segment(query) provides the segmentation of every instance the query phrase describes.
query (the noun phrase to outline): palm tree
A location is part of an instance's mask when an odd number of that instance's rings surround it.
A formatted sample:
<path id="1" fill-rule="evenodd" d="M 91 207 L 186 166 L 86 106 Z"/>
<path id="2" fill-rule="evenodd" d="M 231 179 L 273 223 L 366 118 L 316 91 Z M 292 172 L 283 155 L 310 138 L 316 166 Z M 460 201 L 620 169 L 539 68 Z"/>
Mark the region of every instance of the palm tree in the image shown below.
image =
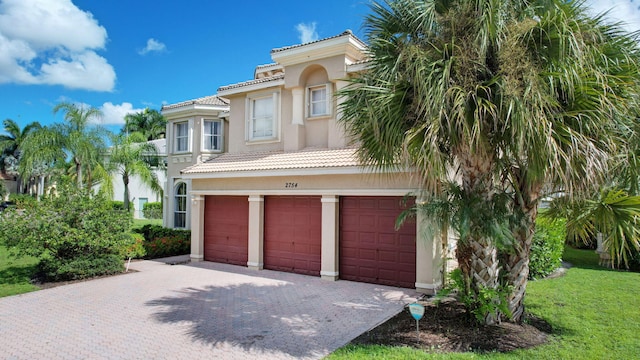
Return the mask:
<path id="1" fill-rule="evenodd" d="M 5 134 L 0 135 L 1 160 L 0 165 L 3 170 L 8 170 L 12 172 L 17 172 L 19 163 L 22 156 L 22 146 L 28 136 L 35 131 L 41 128 L 40 122 L 31 122 L 21 129 L 17 123 L 11 119 L 5 119 L 3 122 Z"/>
<path id="2" fill-rule="evenodd" d="M 337 95 L 342 97 L 342 120 L 348 132 L 360 145 L 359 152 L 362 162 L 378 168 L 413 168 L 421 178 L 427 197 L 436 197 L 440 183 L 453 180 L 459 184 L 464 211 L 466 224 L 451 224 L 459 233 L 457 256 L 470 290 L 477 298 L 482 291 L 498 292 L 501 264 L 506 270 L 507 284 L 513 289 L 507 300 L 515 321 L 522 320 L 530 247 L 542 189 L 547 183 L 561 187 L 571 193 L 597 185 L 608 168 L 610 158 L 624 142 L 622 131 L 629 130 L 629 111 L 633 109 L 639 81 L 637 44 L 616 26 L 605 25 L 602 18 L 588 18 L 581 3 L 560 0 L 528 1 L 459 0 L 451 1 L 390 0 L 372 5 L 372 14 L 365 19 L 365 28 L 369 43 L 370 61 L 366 70 L 352 79 L 352 84 Z M 502 265 L 497 258 L 499 244 L 510 249 Z M 497 321 L 496 314 L 486 314 L 485 323 Z M 506 218 L 504 206 L 510 207 L 514 215 Z M 507 203 L 502 203 L 503 193 L 512 199 Z"/>
<path id="3" fill-rule="evenodd" d="M 137 177 L 154 192 L 161 195 L 163 190 L 156 174 L 155 170 L 161 168 L 162 163 L 157 161 L 158 157 L 157 148 L 152 143 L 144 142 L 144 136 L 140 133 L 135 132 L 129 135 L 122 134 L 112 137 L 112 146 L 108 152 L 108 158 L 107 171 L 111 174 L 117 174 L 121 176 L 124 186 L 124 207 L 128 211 L 130 207 L 129 190 L 129 183 L 133 176 Z M 104 183 L 104 191 L 112 194 L 112 187 L 110 183 Z"/>
<path id="4" fill-rule="evenodd" d="M 166 131 L 166 124 L 167 122 L 163 115 L 156 110 L 152 110 L 146 107 L 143 111 L 132 114 L 127 114 L 125 117 L 125 125 L 121 132 L 127 134 L 137 132 L 142 133 L 146 141 L 164 138 Z"/>
<path id="5" fill-rule="evenodd" d="M 86 186 L 90 189 L 93 180 L 92 171 L 96 165 L 101 162 L 104 151 L 106 130 L 91 122 L 100 118 L 101 113 L 98 109 L 69 103 L 60 103 L 53 108 L 54 114 L 60 111 L 64 112 L 64 123 L 58 123 L 44 127 L 33 133 L 24 149 L 24 168 L 27 172 L 38 164 L 44 164 L 49 167 L 69 159 L 75 168 L 75 175 L 78 187 Z"/>
<path id="6" fill-rule="evenodd" d="M 636 226 L 640 220 L 640 196 L 633 196 L 623 189 L 615 187 L 604 187 L 591 197 L 579 199 L 572 199 L 566 196 L 557 197 L 551 203 L 550 210 L 544 215 L 550 217 L 567 217 L 567 236 L 574 242 L 580 242 L 589 243 L 601 233 L 603 237 L 602 250 L 608 254 L 611 261 L 609 265 L 613 268 L 629 267 L 629 262 L 632 256 L 640 251 L 640 229 Z"/>

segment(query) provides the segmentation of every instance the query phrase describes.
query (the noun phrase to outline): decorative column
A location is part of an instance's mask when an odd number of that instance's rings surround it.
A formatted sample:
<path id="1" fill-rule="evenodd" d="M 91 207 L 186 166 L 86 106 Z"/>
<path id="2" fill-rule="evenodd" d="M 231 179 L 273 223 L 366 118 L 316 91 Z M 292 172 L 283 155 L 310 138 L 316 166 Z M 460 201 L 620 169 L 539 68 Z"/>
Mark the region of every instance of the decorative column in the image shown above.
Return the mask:
<path id="1" fill-rule="evenodd" d="M 248 268 L 258 270 L 263 269 L 264 263 L 263 259 L 264 235 L 264 196 L 260 195 L 253 195 L 248 197 L 249 205 L 248 251 L 248 260 L 247 264 Z"/>
<path id="2" fill-rule="evenodd" d="M 204 261 L 204 214 L 205 202 L 204 204 L 205 197 L 201 195 L 191 195 L 191 252 L 190 259 L 194 262 Z"/>
<path id="3" fill-rule="evenodd" d="M 334 281 L 339 278 L 339 248 L 338 244 L 339 236 L 339 197 L 334 195 L 324 195 L 321 200 L 322 206 L 322 218 L 321 241 L 321 270 L 320 274 L 322 279 Z"/>
<path id="4" fill-rule="evenodd" d="M 433 295 L 442 285 L 442 275 L 441 270 L 443 261 L 442 256 L 442 240 L 440 236 L 433 238 L 426 238 L 427 228 L 430 224 L 424 213 L 418 210 L 416 217 L 416 281 L 415 285 L 418 292 Z M 420 205 L 425 201 L 416 199 L 416 203 Z"/>

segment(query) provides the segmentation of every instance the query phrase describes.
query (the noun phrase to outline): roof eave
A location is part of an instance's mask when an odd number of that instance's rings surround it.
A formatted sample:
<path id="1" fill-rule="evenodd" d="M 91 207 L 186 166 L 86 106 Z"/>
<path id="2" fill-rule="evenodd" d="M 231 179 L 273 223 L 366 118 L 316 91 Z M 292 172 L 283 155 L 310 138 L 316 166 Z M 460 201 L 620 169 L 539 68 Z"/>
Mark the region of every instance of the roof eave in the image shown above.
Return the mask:
<path id="1" fill-rule="evenodd" d="M 228 96 L 267 89 L 269 88 L 282 86 L 285 85 L 284 78 L 276 80 L 261 82 L 253 84 L 245 85 L 241 85 L 226 89 L 222 88 L 218 89 L 218 94 L 222 96 Z"/>
<path id="2" fill-rule="evenodd" d="M 218 178 L 223 179 L 234 178 L 257 177 L 301 176 L 328 175 L 370 174 L 371 171 L 359 166 L 345 166 L 330 168 L 325 167 L 311 168 L 283 169 L 265 170 L 255 170 L 216 172 L 192 172 L 182 173 L 182 178 L 187 179 L 214 179 Z"/>
<path id="3" fill-rule="evenodd" d="M 162 109 L 161 112 L 163 116 L 182 115 L 196 113 L 212 113 L 229 111 L 229 105 L 218 105 L 196 104 L 187 105 L 168 109 Z"/>

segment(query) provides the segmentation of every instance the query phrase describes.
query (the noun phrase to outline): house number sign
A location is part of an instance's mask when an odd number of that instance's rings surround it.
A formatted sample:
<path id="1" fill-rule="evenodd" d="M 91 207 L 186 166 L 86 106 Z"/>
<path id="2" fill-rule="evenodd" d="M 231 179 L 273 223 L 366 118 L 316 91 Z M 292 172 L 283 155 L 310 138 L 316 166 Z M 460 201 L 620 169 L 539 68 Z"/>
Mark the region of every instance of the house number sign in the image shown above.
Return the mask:
<path id="1" fill-rule="evenodd" d="M 286 182 L 285 184 L 285 188 L 296 188 L 298 187 L 298 183 L 290 182 Z"/>

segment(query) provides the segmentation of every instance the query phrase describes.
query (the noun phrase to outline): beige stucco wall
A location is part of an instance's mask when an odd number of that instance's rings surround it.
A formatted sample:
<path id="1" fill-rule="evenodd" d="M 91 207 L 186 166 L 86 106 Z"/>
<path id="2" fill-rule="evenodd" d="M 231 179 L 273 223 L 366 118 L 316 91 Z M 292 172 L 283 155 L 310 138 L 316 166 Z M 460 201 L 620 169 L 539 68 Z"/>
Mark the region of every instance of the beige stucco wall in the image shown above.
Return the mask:
<path id="1" fill-rule="evenodd" d="M 404 195 L 413 189 L 417 188 L 416 183 L 410 174 L 375 174 L 365 173 L 361 174 L 344 174 L 293 176 L 257 176 L 226 178 L 192 179 L 192 191 L 201 194 L 213 194 L 228 193 L 235 190 L 238 194 L 249 194 L 270 192 L 268 193 L 297 194 L 319 194 L 326 189 L 335 194 L 351 194 L 366 195 L 385 194 Z M 295 183 L 295 187 L 290 186 Z"/>

